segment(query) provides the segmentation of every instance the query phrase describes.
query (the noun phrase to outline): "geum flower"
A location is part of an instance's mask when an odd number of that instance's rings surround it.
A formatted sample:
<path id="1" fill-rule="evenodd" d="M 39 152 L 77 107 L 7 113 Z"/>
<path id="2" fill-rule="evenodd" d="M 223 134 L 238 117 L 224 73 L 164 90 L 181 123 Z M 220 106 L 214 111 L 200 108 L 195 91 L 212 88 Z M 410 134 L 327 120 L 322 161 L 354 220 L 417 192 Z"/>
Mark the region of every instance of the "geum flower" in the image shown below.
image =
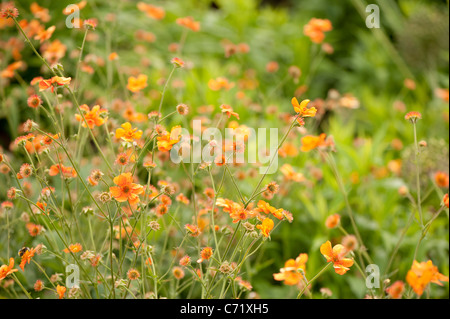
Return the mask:
<path id="1" fill-rule="evenodd" d="M 354 263 L 353 259 L 349 258 L 345 258 L 345 256 L 348 252 L 343 245 L 339 244 L 332 247 L 331 243 L 332 242 L 328 241 L 320 246 L 320 251 L 327 260 L 327 262 L 332 262 L 336 273 L 342 275 L 346 273 Z"/>
<path id="2" fill-rule="evenodd" d="M 290 259 L 285 263 L 285 267 L 280 269 L 280 273 L 273 274 L 275 281 L 284 281 L 284 284 L 289 285 L 296 285 L 304 279 L 306 267 L 306 263 L 308 259 L 308 255 L 306 253 L 302 253 L 295 259 Z"/>
<path id="3" fill-rule="evenodd" d="M 80 106 L 80 110 L 84 111 L 84 118 L 83 120 L 83 116 L 79 114 L 75 114 L 75 117 L 77 121 L 82 122 L 82 126 L 85 127 L 89 126 L 89 128 L 93 129 L 95 125 L 96 126 L 100 126 L 104 124 L 107 118 L 101 115 L 108 112 L 107 111 L 106 109 L 102 109 L 99 105 L 95 105 L 91 110 L 86 104 L 84 104 Z M 87 126 L 86 124 L 87 121 Z"/>
<path id="4" fill-rule="evenodd" d="M 138 92 L 147 87 L 147 82 L 148 78 L 147 75 L 141 74 L 137 77 L 130 76 L 128 79 L 127 89 L 134 93 Z"/>
<path id="5" fill-rule="evenodd" d="M 190 16 L 186 17 L 184 17 L 176 19 L 176 23 L 179 25 L 191 30 L 195 32 L 198 32 L 200 29 L 200 22 L 196 21 Z"/>
<path id="6" fill-rule="evenodd" d="M 154 19 L 159 20 L 163 19 L 165 15 L 165 12 L 163 8 L 151 5 L 143 2 L 139 2 L 137 5 L 137 8 L 141 11 L 145 13 L 146 13 L 147 16 Z"/>
<path id="7" fill-rule="evenodd" d="M 419 263 L 415 259 L 411 268 L 407 273 L 406 280 L 413 289 L 417 295 L 421 296 L 429 283 L 434 283 L 442 286 L 441 280 L 448 282 L 449 278 L 440 273 L 439 272 L 437 267 L 433 265 L 431 260 Z"/>
<path id="8" fill-rule="evenodd" d="M 283 211 L 285 210 L 281 208 L 279 209 L 272 207 L 272 206 L 266 202 L 262 200 L 260 200 L 257 205 L 259 211 L 269 215 L 270 214 L 277 218 L 277 219 L 282 220 L 284 217 Z"/>
<path id="9" fill-rule="evenodd" d="M 46 90 L 50 88 L 52 93 L 54 92 L 54 88 L 57 86 L 62 86 L 70 84 L 71 78 L 69 77 L 63 77 L 55 76 L 50 79 L 46 80 L 44 79 L 39 82 L 39 90 L 42 91 Z"/>
<path id="10" fill-rule="evenodd" d="M 115 136 L 117 138 L 127 142 L 132 142 L 135 140 L 140 139 L 143 133 L 142 131 L 137 128 L 132 128 L 132 125 L 128 122 L 127 122 L 123 124 L 122 123 L 121 128 L 116 129 Z"/>
<path id="11" fill-rule="evenodd" d="M 14 269 L 14 258 L 10 258 L 9 261 L 9 265 L 2 265 L 0 268 L 0 281 L 1 281 L 9 275 L 17 271 L 18 271 L 18 269 Z"/>
<path id="12" fill-rule="evenodd" d="M 334 141 L 332 137 L 330 136 L 327 138 L 325 133 L 323 133 L 318 136 L 307 135 L 307 136 L 302 137 L 301 141 L 302 145 L 300 149 L 301 151 L 306 152 L 319 148 L 325 148 L 329 147 L 332 150 L 334 150 Z"/>
<path id="13" fill-rule="evenodd" d="M 176 126 L 171 129 L 170 133 L 166 131 L 162 135 L 157 137 L 157 142 L 158 150 L 162 152 L 167 152 L 171 150 L 174 144 L 178 143 L 180 141 L 181 137 L 180 138 L 181 130 L 181 126 Z"/>
<path id="14" fill-rule="evenodd" d="M 233 108 L 231 106 L 224 104 L 223 104 L 219 107 L 221 108 L 221 112 L 226 114 L 228 117 L 229 119 L 232 116 L 237 117 L 235 118 L 239 119 L 239 114 L 233 111 Z"/>
<path id="15" fill-rule="evenodd" d="M 114 178 L 114 182 L 117 186 L 110 187 L 110 191 L 115 200 L 119 202 L 124 202 L 128 201 L 130 205 L 136 205 L 140 200 L 138 195 L 144 193 L 144 187 L 141 185 L 133 183 L 133 179 L 132 175 L 129 171 L 128 173 L 124 173 Z"/>
<path id="16" fill-rule="evenodd" d="M 262 222 L 262 224 L 256 225 L 257 229 L 260 229 L 263 236 L 265 237 L 269 237 L 272 230 L 274 226 L 274 224 L 273 220 L 269 218 L 265 218 Z"/>
<path id="17" fill-rule="evenodd" d="M 55 164 L 57 165 L 52 165 L 49 170 L 49 175 L 51 176 L 55 176 L 61 173 L 63 177 L 67 179 L 69 178 L 73 178 L 77 177 L 77 174 L 75 169 L 71 167 L 66 167 L 61 164 Z"/>
<path id="18" fill-rule="evenodd" d="M 303 30 L 304 34 L 310 38 L 312 42 L 317 43 L 322 43 L 325 38 L 325 36 L 324 32 L 331 31 L 332 29 L 332 24 L 330 20 L 326 19 L 321 19 L 313 18 L 305 25 Z"/>
<path id="19" fill-rule="evenodd" d="M 309 99 L 303 100 L 300 104 L 297 99 L 297 98 L 293 97 L 291 101 L 292 105 L 293 106 L 296 113 L 301 117 L 313 117 L 317 114 L 317 109 L 314 107 L 309 108 L 307 107 L 310 102 L 310 100 Z"/>
<path id="20" fill-rule="evenodd" d="M 21 257 L 21 261 L 20 265 L 19 265 L 23 272 L 24 270 L 24 268 L 27 263 L 29 264 L 31 260 L 31 258 L 35 255 L 36 249 L 37 248 L 30 248 L 32 249 L 26 248 L 19 252 L 19 254 Z"/>
<path id="21" fill-rule="evenodd" d="M 63 252 L 68 253 L 77 253 L 81 251 L 82 251 L 82 245 L 79 243 L 75 243 L 77 244 L 71 244 L 66 248 L 63 251 Z"/>

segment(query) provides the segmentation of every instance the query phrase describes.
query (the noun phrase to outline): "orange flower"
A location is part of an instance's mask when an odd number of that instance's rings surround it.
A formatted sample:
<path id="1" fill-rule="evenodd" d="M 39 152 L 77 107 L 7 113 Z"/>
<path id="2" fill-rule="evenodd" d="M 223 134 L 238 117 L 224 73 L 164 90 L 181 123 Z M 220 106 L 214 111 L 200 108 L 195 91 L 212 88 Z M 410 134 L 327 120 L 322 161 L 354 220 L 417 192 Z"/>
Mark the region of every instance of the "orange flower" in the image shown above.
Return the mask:
<path id="1" fill-rule="evenodd" d="M 325 140 L 326 139 L 326 135 L 327 134 L 323 133 L 318 136 L 307 135 L 307 136 L 302 137 L 301 141 L 302 145 L 300 150 L 304 152 L 307 152 L 322 146 L 326 146 L 327 144 Z"/>
<path id="2" fill-rule="evenodd" d="M 203 262 L 204 260 L 208 260 L 212 257 L 213 253 L 213 251 L 211 247 L 207 247 L 203 248 L 200 254 L 201 258 L 198 260 L 196 261 L 199 263 Z"/>
<path id="3" fill-rule="evenodd" d="M 304 176 L 302 173 L 298 173 L 294 171 L 293 167 L 289 164 L 284 164 L 280 169 L 280 170 L 285 177 L 285 179 L 290 180 L 297 182 L 301 182 L 305 180 Z"/>
<path id="4" fill-rule="evenodd" d="M 119 186 L 110 187 L 110 191 L 113 197 L 119 202 L 123 202 L 128 201 L 130 205 L 136 205 L 140 200 L 138 195 L 144 193 L 144 187 L 141 185 L 133 183 L 133 179 L 132 175 L 129 171 L 128 173 L 124 173 L 114 178 L 114 183 Z"/>
<path id="5" fill-rule="evenodd" d="M 179 25 L 189 29 L 195 32 L 198 32 L 200 29 L 200 22 L 194 21 L 194 19 L 192 17 L 188 16 L 189 17 L 179 18 L 175 22 Z"/>
<path id="6" fill-rule="evenodd" d="M 438 186 L 442 188 L 445 188 L 449 186 L 449 177 L 446 173 L 439 171 L 437 173 L 436 171 L 434 178 L 435 176 L 435 181 Z"/>
<path id="7" fill-rule="evenodd" d="M 333 214 L 328 217 L 325 222 L 325 226 L 330 229 L 337 227 L 340 221 L 340 215 L 338 214 Z"/>
<path id="8" fill-rule="evenodd" d="M 132 128 L 131 124 L 128 122 L 125 123 L 121 125 L 121 127 L 116 130 L 115 136 L 116 138 L 120 138 L 125 141 L 128 142 L 132 142 L 136 139 L 140 139 L 143 133 L 142 131 L 137 128 Z"/>
<path id="9" fill-rule="evenodd" d="M 128 82 L 127 87 L 131 92 L 135 93 L 147 87 L 147 79 L 148 79 L 147 75 L 141 74 L 137 77 L 134 77 L 132 76 L 128 78 Z"/>
<path id="10" fill-rule="evenodd" d="M 26 226 L 27 229 L 30 235 L 30 236 L 35 237 L 39 235 L 43 229 L 43 226 L 34 224 L 32 223 L 27 223 Z"/>
<path id="11" fill-rule="evenodd" d="M 386 291 L 392 299 L 401 299 L 404 289 L 404 283 L 401 281 L 396 281 L 396 282 L 387 288 L 386 287 Z"/>
<path id="12" fill-rule="evenodd" d="M 292 104 L 296 113 L 297 113 L 302 117 L 313 117 L 316 115 L 317 111 L 316 107 L 307 108 L 307 106 L 310 102 L 310 100 L 309 99 L 303 100 L 300 104 L 297 99 L 297 98 L 293 97 L 291 101 Z"/>
<path id="13" fill-rule="evenodd" d="M 67 253 L 71 252 L 73 253 L 77 253 L 81 251 L 82 251 L 82 245 L 78 243 L 74 244 L 70 244 L 69 247 L 64 249 L 63 252 Z"/>
<path id="14" fill-rule="evenodd" d="M 181 130 L 181 126 L 176 126 L 172 128 L 170 134 L 169 132 L 165 132 L 160 136 L 157 137 L 157 142 L 158 150 L 162 152 L 167 152 L 171 150 L 174 144 L 178 143 L 180 141 L 181 137 L 180 138 Z"/>
<path id="15" fill-rule="evenodd" d="M 416 120 L 422 119 L 422 116 L 420 112 L 415 111 L 411 111 L 405 115 L 405 120 L 407 120 L 414 124 L 418 121 Z"/>
<path id="16" fill-rule="evenodd" d="M 199 229 L 196 225 L 186 224 L 184 227 L 190 235 L 190 236 L 195 237 L 196 237 L 200 234 L 200 230 Z"/>
<path id="17" fill-rule="evenodd" d="M 449 89 L 437 88 L 435 90 L 435 95 L 444 101 L 448 103 L 449 102 L 449 98 L 450 94 L 449 93 Z"/>
<path id="18" fill-rule="evenodd" d="M 14 76 L 14 71 L 22 67 L 25 64 L 21 61 L 17 61 L 9 65 L 2 71 L 1 70 L 0 76 L 4 78 L 13 78 Z"/>
<path id="19" fill-rule="evenodd" d="M 30 6 L 30 10 L 34 16 L 35 17 L 45 23 L 49 21 L 50 20 L 49 11 L 49 10 L 40 6 L 35 2 L 33 2 Z"/>
<path id="20" fill-rule="evenodd" d="M 441 280 L 448 282 L 450 278 L 439 273 L 438 268 L 434 266 L 431 260 L 424 262 L 419 263 L 415 259 L 411 268 L 407 273 L 406 280 L 416 293 L 420 296 L 422 295 L 424 290 L 429 283 L 434 283 L 442 286 Z"/>
<path id="21" fill-rule="evenodd" d="M 32 249 L 27 248 L 23 248 L 19 253 L 19 254 L 21 257 L 21 261 L 20 265 L 19 265 L 23 272 L 26 264 L 27 263 L 29 264 L 31 260 L 31 258 L 35 255 L 36 249 L 37 248 L 30 248 Z"/>
<path id="22" fill-rule="evenodd" d="M 310 38 L 312 42 L 317 43 L 322 43 L 325 38 L 325 36 L 324 32 L 327 32 L 332 30 L 332 25 L 329 19 L 321 19 L 313 18 L 307 23 L 309 24 L 305 25 L 303 30 L 304 34 Z"/>
<path id="23" fill-rule="evenodd" d="M 231 106 L 224 104 L 223 103 L 220 107 L 223 114 L 224 112 L 228 117 L 229 119 L 231 116 L 235 116 L 238 120 L 239 118 L 239 114 L 233 111 L 233 108 Z"/>
<path id="24" fill-rule="evenodd" d="M 137 4 L 137 8 L 151 18 L 158 20 L 160 20 L 164 18 L 165 14 L 165 12 L 163 8 L 144 3 L 145 2 L 140 2 Z"/>
<path id="25" fill-rule="evenodd" d="M 86 120 L 85 122 L 83 118 L 80 114 L 76 114 L 75 117 L 77 121 L 82 122 L 82 126 L 86 128 L 86 123 L 87 121 L 87 125 L 92 129 L 95 126 L 100 126 L 104 124 L 107 118 L 108 117 L 102 117 L 102 114 L 107 113 L 107 109 L 101 109 L 99 105 L 95 105 L 91 110 L 86 104 L 84 104 L 80 106 L 80 110 L 84 111 L 84 117 Z"/>
<path id="26" fill-rule="evenodd" d="M 49 174 L 51 176 L 55 176 L 61 173 L 64 178 L 73 178 L 77 177 L 77 174 L 74 168 L 70 167 L 66 167 L 61 164 L 55 164 L 57 165 L 53 165 L 50 167 Z"/>
<path id="27" fill-rule="evenodd" d="M 113 61 L 119 59 L 119 57 L 117 53 L 116 52 L 112 52 L 108 57 L 108 60 Z"/>
<path id="28" fill-rule="evenodd" d="M 280 269 L 280 273 L 273 274 L 275 280 L 280 281 L 284 281 L 284 284 L 289 285 L 297 285 L 304 278 L 306 267 L 306 263 L 308 259 L 308 255 L 306 253 L 302 253 L 295 259 L 290 259 L 285 263 L 285 267 Z"/>
<path id="29" fill-rule="evenodd" d="M 259 229 L 260 229 L 263 236 L 265 237 L 269 237 L 270 233 L 274 226 L 274 224 L 273 220 L 269 218 L 265 218 L 262 223 L 262 224 L 256 226 L 258 230 Z"/>
<path id="30" fill-rule="evenodd" d="M 56 28 L 55 26 L 51 26 L 46 30 L 44 29 L 39 32 L 38 33 L 34 38 L 36 40 L 40 40 L 40 44 L 41 43 L 51 38 L 52 35 Z"/>
<path id="31" fill-rule="evenodd" d="M 448 209 L 449 207 L 449 195 L 447 192 L 443 197 L 443 203 Z"/>
<path id="32" fill-rule="evenodd" d="M 339 244 L 332 247 L 330 241 L 328 241 L 320 246 L 320 251 L 327 260 L 327 262 L 332 262 L 336 273 L 342 275 L 346 273 L 354 263 L 353 259 L 349 258 L 344 258 L 348 252 L 343 245 Z"/>
<path id="33" fill-rule="evenodd" d="M 67 288 L 63 286 L 57 285 L 56 290 L 57 294 L 59 299 L 63 299 L 65 295 Z"/>
<path id="34" fill-rule="evenodd" d="M 127 272 L 127 277 L 131 280 L 137 280 L 140 276 L 140 272 L 133 268 L 131 269 Z"/>
<path id="35" fill-rule="evenodd" d="M 46 80 L 44 80 L 44 79 L 39 82 L 39 87 L 40 91 L 43 91 L 49 89 L 47 88 L 51 88 L 51 91 L 53 94 L 55 86 L 61 86 L 70 84 L 71 78 L 69 77 L 63 77 L 55 76 L 50 79 Z"/>
<path id="36" fill-rule="evenodd" d="M 14 258 L 10 258 L 9 261 L 9 265 L 2 265 L 0 268 L 0 281 L 1 281 L 9 275 L 19 270 L 17 269 L 13 269 L 14 265 Z"/>
<path id="37" fill-rule="evenodd" d="M 233 220 L 232 222 L 235 223 L 239 222 L 239 221 L 248 219 L 249 217 L 248 211 L 247 210 L 243 208 L 238 208 L 240 209 L 232 209 L 230 216 Z"/>
<path id="38" fill-rule="evenodd" d="M 231 84 L 226 78 L 222 77 L 218 77 L 217 79 L 210 79 L 208 83 L 208 87 L 212 90 L 214 91 L 218 91 L 222 89 L 229 90 L 234 87 L 234 83 L 231 82 Z"/>
<path id="39" fill-rule="evenodd" d="M 283 213 L 284 209 L 280 208 L 281 209 L 277 209 L 266 202 L 262 200 L 260 200 L 257 205 L 258 209 L 262 212 L 266 214 L 271 214 L 275 217 L 280 220 L 282 220 L 284 217 Z"/>

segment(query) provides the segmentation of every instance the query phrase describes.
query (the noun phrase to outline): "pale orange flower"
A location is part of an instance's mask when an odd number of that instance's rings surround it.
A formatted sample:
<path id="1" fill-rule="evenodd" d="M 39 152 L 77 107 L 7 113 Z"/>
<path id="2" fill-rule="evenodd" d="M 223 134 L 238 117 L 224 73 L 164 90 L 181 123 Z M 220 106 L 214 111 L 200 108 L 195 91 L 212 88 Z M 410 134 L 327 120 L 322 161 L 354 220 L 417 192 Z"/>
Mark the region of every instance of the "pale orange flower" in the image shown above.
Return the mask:
<path id="1" fill-rule="evenodd" d="M 77 177 L 77 174 L 75 169 L 71 167 L 66 167 L 61 164 L 55 164 L 57 165 L 52 165 L 49 170 L 49 175 L 51 176 L 55 176 L 59 174 L 63 174 L 61 175 L 65 178 L 73 178 Z"/>
<path id="2" fill-rule="evenodd" d="M 332 247 L 331 243 L 332 242 L 328 241 L 320 246 L 320 251 L 327 260 L 327 262 L 332 262 L 336 273 L 342 275 L 346 273 L 354 263 L 353 259 L 349 258 L 345 258 L 345 256 L 348 252 L 343 245 L 339 244 Z"/>
<path id="3" fill-rule="evenodd" d="M 147 16 L 154 19 L 159 20 L 163 19 L 165 16 L 165 12 L 163 8 L 151 5 L 143 2 L 140 2 L 137 4 L 137 8 L 141 11 L 145 13 L 146 13 Z"/>
<path id="4" fill-rule="evenodd" d="M 281 168 L 280 169 L 281 173 L 285 176 L 285 179 L 290 180 L 297 182 L 301 182 L 305 180 L 304 176 L 302 173 L 298 173 L 294 171 L 293 167 L 289 164 L 283 164 Z"/>
<path id="5" fill-rule="evenodd" d="M 100 126 L 104 124 L 107 118 L 106 116 L 102 116 L 102 114 L 107 113 L 107 109 L 102 109 L 99 105 L 95 105 L 91 110 L 86 104 L 84 104 L 80 106 L 80 110 L 84 111 L 84 117 L 86 120 L 85 122 L 83 118 L 80 114 L 75 114 L 75 117 L 77 121 L 82 122 L 82 126 L 86 128 L 86 123 L 87 121 L 87 126 L 92 129 L 95 126 Z"/>
<path id="6" fill-rule="evenodd" d="M 212 90 L 214 91 L 218 91 L 222 89 L 229 90 L 234 87 L 234 83 L 233 82 L 229 82 L 227 78 L 221 77 L 219 77 L 215 79 L 210 79 L 208 83 L 208 87 Z"/>
<path id="7" fill-rule="evenodd" d="M 110 187 L 111 195 L 119 202 L 123 202 L 128 201 L 132 205 L 136 205 L 140 200 L 138 195 L 144 193 L 144 188 L 142 185 L 133 183 L 133 179 L 132 175 L 129 171 L 128 173 L 124 173 L 114 178 L 114 183 L 118 186 Z"/>
<path id="8" fill-rule="evenodd" d="M 41 21 L 45 23 L 49 21 L 50 19 L 49 10 L 40 6 L 35 2 L 33 2 L 30 6 L 30 10 L 34 17 L 41 20 Z"/>
<path id="9" fill-rule="evenodd" d="M 0 74 L 1 77 L 6 78 L 13 78 L 14 76 L 14 71 L 22 67 L 25 64 L 21 61 L 16 61 L 18 62 L 14 62 L 7 66 L 6 69 L 2 70 Z"/>
<path id="10" fill-rule="evenodd" d="M 147 82 L 148 78 L 147 75 L 141 74 L 137 77 L 134 77 L 132 76 L 128 78 L 128 82 L 127 87 L 130 91 L 134 93 L 138 92 L 143 89 L 147 87 Z"/>
<path id="11" fill-rule="evenodd" d="M 189 17 L 178 18 L 176 21 L 177 24 L 184 27 L 196 32 L 200 31 L 200 22 L 194 21 L 194 19 L 192 17 L 188 16 Z"/>
<path id="12" fill-rule="evenodd" d="M 313 18 L 305 25 L 303 30 L 304 34 L 310 38 L 312 42 L 317 43 L 322 43 L 325 38 L 325 36 L 324 32 L 327 32 L 332 30 L 332 23 L 327 19 L 321 19 Z"/>
<path id="13" fill-rule="evenodd" d="M 223 114 L 224 112 L 228 117 L 229 119 L 231 116 L 235 116 L 238 120 L 239 118 L 239 114 L 233 111 L 233 108 L 231 106 L 224 104 L 223 103 L 220 107 Z"/>
<path id="14" fill-rule="evenodd" d="M 437 88 L 435 90 L 435 95 L 441 99 L 445 102 L 449 103 L 449 89 Z"/>
<path id="15" fill-rule="evenodd" d="M 41 43 L 51 38 L 52 35 L 56 28 L 55 26 L 50 26 L 46 31 L 45 29 L 39 32 L 34 38 L 36 40 L 40 40 L 40 44 Z"/>
<path id="16" fill-rule="evenodd" d="M 116 129 L 115 137 L 119 139 L 119 138 L 127 142 L 133 142 L 133 140 L 137 140 L 141 138 L 143 132 L 137 128 L 132 128 L 131 124 L 128 122 L 125 123 L 121 125 L 121 128 Z"/>
<path id="17" fill-rule="evenodd" d="M 295 259 L 290 259 L 285 263 L 285 267 L 280 269 L 280 273 L 273 274 L 275 280 L 280 281 L 284 281 L 284 284 L 289 285 L 296 285 L 301 282 L 304 278 L 306 269 L 306 263 L 308 259 L 308 255 L 306 253 L 302 253 Z"/>
<path id="18" fill-rule="evenodd" d="M 449 278 L 440 273 L 439 272 L 437 267 L 433 265 L 432 261 L 430 261 L 418 263 L 415 259 L 411 268 L 407 273 L 406 280 L 413 289 L 417 295 L 421 296 L 429 283 L 434 283 L 442 286 L 441 281 L 449 282 Z"/>

